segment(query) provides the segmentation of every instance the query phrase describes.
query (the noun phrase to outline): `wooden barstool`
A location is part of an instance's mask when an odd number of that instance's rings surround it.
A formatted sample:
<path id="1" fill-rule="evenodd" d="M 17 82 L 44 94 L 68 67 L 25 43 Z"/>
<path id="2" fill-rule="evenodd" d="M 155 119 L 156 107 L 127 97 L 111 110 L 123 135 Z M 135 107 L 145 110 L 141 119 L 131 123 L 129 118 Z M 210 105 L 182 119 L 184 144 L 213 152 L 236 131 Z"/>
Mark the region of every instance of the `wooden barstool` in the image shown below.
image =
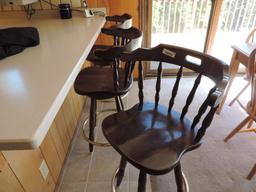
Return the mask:
<path id="1" fill-rule="evenodd" d="M 113 46 L 108 49 L 104 50 L 94 50 L 95 55 L 102 59 L 100 60 L 107 63 L 111 65 L 110 67 L 88 67 L 81 70 L 76 79 L 74 85 L 75 91 L 79 94 L 85 96 L 90 97 L 91 101 L 90 109 L 89 126 L 89 137 L 85 136 L 86 139 L 89 143 L 89 149 L 91 153 L 93 150 L 93 145 L 102 146 L 106 146 L 106 143 L 99 143 L 94 141 L 94 129 L 96 125 L 96 100 L 103 100 L 113 98 L 115 98 L 117 110 L 119 111 L 123 110 L 123 106 L 121 96 L 125 94 L 130 90 L 133 80 L 131 73 L 131 68 L 127 65 L 123 68 L 119 65 L 121 65 L 119 58 L 123 52 L 129 52 L 140 47 L 142 39 L 142 35 L 141 31 L 133 27 L 128 29 L 112 28 L 106 29 L 106 31 L 113 33 L 118 37 L 124 39 L 125 44 L 121 46 Z"/>
<path id="2" fill-rule="evenodd" d="M 87 60 L 91 62 L 94 65 L 98 65 L 100 66 L 105 65 L 109 65 L 104 62 L 102 62 L 101 58 L 97 57 L 94 53 L 95 50 L 99 49 L 104 50 L 108 49 L 113 46 L 116 46 L 124 44 L 121 39 L 122 38 L 114 35 L 116 34 L 111 33 L 112 31 L 107 32 L 109 33 L 105 33 L 106 31 L 104 27 L 101 31 L 102 34 L 105 34 L 113 37 L 113 45 L 101 45 L 97 44 L 93 46 L 89 53 L 87 57 Z M 107 24 L 108 28 L 116 28 L 127 29 L 131 27 L 132 27 L 132 16 L 129 14 L 125 13 L 121 15 L 107 16 L 105 17 Z"/>
<path id="3" fill-rule="evenodd" d="M 103 134 L 116 151 L 122 156 L 120 165 L 115 172 L 112 181 L 112 192 L 120 185 L 123 178 L 127 161 L 141 171 L 138 180 L 138 192 L 145 192 L 147 174 L 156 175 L 162 175 L 174 170 L 177 187 L 177 192 L 188 192 L 189 188 L 186 178 L 181 169 L 181 159 L 187 152 L 195 150 L 201 145 L 201 141 L 207 129 L 211 123 L 222 96 L 224 90 L 228 80 L 228 66 L 221 61 L 215 58 L 202 53 L 184 48 L 162 44 L 158 46 L 150 49 L 138 49 L 130 53 L 124 53 L 120 59 L 124 61 L 133 68 L 137 62 L 138 66 L 139 78 L 138 85 L 138 103 L 131 108 L 111 115 L 104 119 L 102 125 Z M 176 65 L 179 69 L 174 84 L 170 93 L 170 100 L 164 104 L 160 104 L 160 92 L 163 68 L 162 63 Z M 183 109 L 178 111 L 174 101 L 177 101 L 178 93 L 185 86 L 180 86 L 183 70 L 187 69 L 194 71 L 197 75 L 188 95 L 184 102 Z M 144 65 L 150 64 L 151 61 L 159 63 L 158 68 L 154 94 L 152 86 L 150 91 L 144 91 L 143 69 Z M 193 113 L 192 120 L 188 112 L 192 108 L 191 104 L 194 98 L 198 97 L 197 90 L 204 89 L 199 86 L 203 77 L 211 79 L 216 84 L 207 90 L 207 95 L 205 99 L 200 98 L 199 109 L 197 113 Z M 197 59 L 196 64 L 192 58 Z M 152 96 L 152 101 L 148 98 Z"/>
<path id="4" fill-rule="evenodd" d="M 232 45 L 233 51 L 232 59 L 231 59 L 229 71 L 230 76 L 230 80 L 224 94 L 222 101 L 217 111 L 217 114 L 220 114 L 223 106 L 227 97 L 229 91 L 236 75 L 238 71 L 239 65 L 240 63 L 244 65 L 246 67 L 247 77 L 249 72 L 248 70 L 248 66 L 252 65 L 255 61 L 255 56 L 254 52 L 256 48 L 255 38 L 254 37 L 256 32 L 256 28 L 251 31 L 246 40 L 246 42 L 239 45 Z M 241 104 L 238 99 L 241 94 L 249 87 L 250 83 L 248 82 L 230 103 L 229 106 L 231 106 L 236 100 L 240 104 L 242 108 L 244 108 Z"/>

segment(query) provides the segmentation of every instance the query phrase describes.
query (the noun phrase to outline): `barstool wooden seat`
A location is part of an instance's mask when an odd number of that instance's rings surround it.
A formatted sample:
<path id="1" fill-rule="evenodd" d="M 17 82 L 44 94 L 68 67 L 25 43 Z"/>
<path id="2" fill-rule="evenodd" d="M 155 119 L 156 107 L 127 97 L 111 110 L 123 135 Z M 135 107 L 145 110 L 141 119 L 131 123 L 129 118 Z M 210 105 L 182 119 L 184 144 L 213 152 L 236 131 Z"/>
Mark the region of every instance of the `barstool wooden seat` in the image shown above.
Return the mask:
<path id="1" fill-rule="evenodd" d="M 109 48 L 105 50 L 94 50 L 95 55 L 99 57 L 102 61 L 112 66 L 110 67 L 88 67 L 83 69 L 78 75 L 75 81 L 74 86 L 75 91 L 79 94 L 85 96 L 90 97 L 91 101 L 90 109 L 89 126 L 89 138 L 86 137 L 89 144 L 89 149 L 91 153 L 93 150 L 93 145 L 104 146 L 105 144 L 94 142 L 94 130 L 96 123 L 96 101 L 104 99 L 115 98 L 117 110 L 120 111 L 124 108 L 123 107 L 121 96 L 127 93 L 132 85 L 133 79 L 131 75 L 131 67 L 126 66 L 122 69 L 119 58 L 123 52 L 129 52 L 140 47 L 142 39 L 142 35 L 141 31 L 133 27 L 128 29 L 112 28 L 105 29 L 107 33 L 111 33 L 120 38 L 124 39 L 125 44 L 120 46 L 114 46 Z"/>

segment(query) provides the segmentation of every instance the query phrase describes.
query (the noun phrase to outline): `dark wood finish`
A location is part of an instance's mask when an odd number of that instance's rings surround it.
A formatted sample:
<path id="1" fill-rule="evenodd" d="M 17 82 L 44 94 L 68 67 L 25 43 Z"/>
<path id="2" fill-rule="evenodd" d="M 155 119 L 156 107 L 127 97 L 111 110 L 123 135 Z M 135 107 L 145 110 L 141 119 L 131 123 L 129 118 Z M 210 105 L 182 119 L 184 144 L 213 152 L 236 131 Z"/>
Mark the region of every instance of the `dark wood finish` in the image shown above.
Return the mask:
<path id="1" fill-rule="evenodd" d="M 139 103 L 134 106 L 130 109 L 113 114 L 104 119 L 102 126 L 103 132 L 106 138 L 113 147 L 130 163 L 139 169 L 141 173 L 159 175 L 167 173 L 173 169 L 175 170 L 176 180 L 179 192 L 184 191 L 180 161 L 181 157 L 187 152 L 195 149 L 201 145 L 201 140 L 212 121 L 215 112 L 219 104 L 224 90 L 228 80 L 228 69 L 227 65 L 215 58 L 199 52 L 175 46 L 161 44 L 151 49 L 138 49 L 130 53 L 123 53 L 121 60 L 134 65 L 134 61 L 138 61 L 139 80 L 138 84 L 139 90 Z M 159 94 L 161 86 L 162 62 L 173 64 L 180 66 L 173 88 L 169 104 L 163 105 L 159 105 Z M 143 94 L 143 61 L 155 61 L 159 62 L 158 75 L 156 82 L 155 102 L 144 101 Z M 198 74 L 193 86 L 186 99 L 182 112 L 176 111 L 173 108 L 178 91 L 183 88 L 179 84 L 182 77 L 183 68 L 187 68 L 192 70 Z M 205 99 L 201 99 L 202 103 L 197 114 L 190 120 L 186 115 L 190 105 L 200 84 L 202 76 L 210 78 L 215 84 L 209 91 L 208 95 Z M 200 59 L 200 64 L 192 62 L 188 56 Z M 142 181 L 143 176 L 139 177 Z M 201 118 L 203 122 L 199 123 Z M 144 62 L 146 64 L 151 62 Z"/>
<path id="2" fill-rule="evenodd" d="M 146 174 L 144 171 L 140 171 L 139 176 L 138 186 L 138 190 L 136 191 L 141 192 L 145 192 L 146 190 L 147 175 Z"/>
<path id="3" fill-rule="evenodd" d="M 92 98 L 91 99 L 90 109 L 89 130 L 89 139 L 93 141 L 94 139 L 94 130 L 96 123 L 96 100 Z M 89 151 L 92 152 L 93 150 L 93 145 L 91 144 L 89 144 Z"/>
<path id="4" fill-rule="evenodd" d="M 180 161 L 174 169 L 175 179 L 177 187 L 177 192 L 184 192 L 183 178 L 182 175 L 181 166 Z"/>
<path id="5" fill-rule="evenodd" d="M 198 132 L 194 140 L 197 144 L 200 141 L 205 134 L 206 130 L 210 125 L 214 116 L 215 113 L 217 109 L 216 107 L 211 107 L 210 111 L 208 113 L 204 119 L 200 128 L 198 131 Z"/>
<path id="6" fill-rule="evenodd" d="M 125 72 L 123 69 L 119 69 L 119 85 L 118 89 L 116 89 L 113 76 L 113 68 L 107 68 L 87 67 L 89 68 L 85 68 L 80 72 L 75 81 L 74 87 L 76 92 L 81 95 L 85 95 L 93 98 L 102 100 L 103 99 L 107 99 L 112 98 L 116 96 L 125 94 L 130 88 L 132 83 L 132 77 L 126 84 L 126 86 L 124 86 L 125 76 Z"/>
<path id="7" fill-rule="evenodd" d="M 143 108 L 139 110 L 139 104 L 126 111 L 114 114 L 104 119 L 102 126 L 103 126 L 103 133 L 114 148 L 132 164 L 138 168 L 147 171 L 147 173 L 157 175 L 167 173 L 176 166 L 176 161 L 180 159 L 183 153 L 193 147 L 198 146 L 194 142 L 194 140 L 197 130 L 191 131 L 191 121 L 186 117 L 180 122 L 180 114 L 173 110 L 168 116 L 168 109 L 164 106 L 159 104 L 156 110 L 154 103 L 144 103 Z"/>
<path id="8" fill-rule="evenodd" d="M 210 99 L 213 93 L 216 89 L 216 87 L 213 87 L 209 92 L 207 98 L 200 107 L 198 112 L 196 116 L 194 117 L 193 122 L 191 128 L 194 129 L 194 128 L 198 123 L 200 120 L 202 116 L 205 112 L 207 109 L 209 102 Z"/>
<path id="9" fill-rule="evenodd" d="M 109 65 L 110 64 L 103 61 L 102 60 L 101 58 L 97 57 L 94 53 L 95 50 L 106 50 L 112 47 L 114 45 L 94 45 L 90 51 L 86 59 L 92 63 L 97 66 Z"/>
<path id="10" fill-rule="evenodd" d="M 113 22 L 115 22 L 117 24 L 122 24 L 128 20 L 132 19 L 132 16 L 129 14 L 125 13 L 121 15 L 106 16 L 106 21 Z"/>
<path id="11" fill-rule="evenodd" d="M 201 74 L 199 74 L 194 83 L 194 85 L 190 93 L 189 94 L 188 99 L 187 97 L 186 103 L 182 111 L 181 115 L 181 119 L 183 119 L 186 114 L 188 110 L 189 106 L 191 103 L 194 97 L 196 91 L 201 81 Z"/>
<path id="12" fill-rule="evenodd" d="M 113 37 L 113 44 L 111 45 L 94 45 L 90 51 L 89 55 L 87 56 L 87 60 L 91 62 L 95 65 L 103 66 L 108 65 L 110 64 L 108 63 L 107 63 L 100 58 L 95 55 L 94 52 L 96 50 L 106 50 L 114 46 L 123 45 L 124 45 L 128 42 L 126 42 L 126 38 L 123 38 L 115 34 L 115 32 L 112 33 L 107 30 L 107 32 L 106 33 L 106 28 L 102 28 L 101 33 L 102 31 L 102 34 L 108 35 Z M 127 29 L 131 27 L 132 27 L 132 16 L 126 13 L 125 13 L 121 15 L 106 16 L 107 25 L 111 25 L 109 27 L 111 30 L 116 28 Z"/>
<path id="13" fill-rule="evenodd" d="M 119 166 L 119 170 L 117 176 L 117 186 L 121 186 L 120 185 L 124 176 L 125 170 L 127 164 L 127 160 L 123 157 L 121 157 L 120 165 Z"/>
<path id="14" fill-rule="evenodd" d="M 124 107 L 121 98 L 121 96 L 127 93 L 131 87 L 133 80 L 131 73 L 132 72 L 131 68 L 132 66 L 121 67 L 119 58 L 123 52 L 129 52 L 138 48 L 141 44 L 142 37 L 141 32 L 137 29 L 132 27 L 128 29 L 107 29 L 108 33 L 112 33 L 119 37 L 123 37 L 127 40 L 125 45 L 119 46 L 113 46 L 108 49 L 104 50 L 95 50 L 95 55 L 100 58 L 102 62 L 104 62 L 111 66 L 105 67 L 91 67 L 85 68 L 81 70 L 76 79 L 74 85 L 75 92 L 79 94 L 87 96 L 91 98 L 91 102 L 89 124 L 89 139 L 93 141 L 94 139 L 94 128 L 96 124 L 96 100 L 100 100 L 104 99 L 115 98 L 117 110 L 118 112 L 123 110 Z M 89 147 L 91 153 L 93 150 L 93 146 L 91 143 Z"/>
<path id="15" fill-rule="evenodd" d="M 159 101 L 160 98 L 159 95 L 160 90 L 161 86 L 162 69 L 162 62 L 160 62 L 158 67 L 157 78 L 156 88 L 155 101 L 155 109 L 157 108 Z"/>
<path id="16" fill-rule="evenodd" d="M 142 63 L 140 60 L 138 65 L 139 73 L 139 78 L 138 85 L 139 91 L 138 96 L 139 94 L 139 101 L 141 107 L 143 104 L 143 97 L 144 99 L 143 90 L 143 70 Z"/>
<path id="17" fill-rule="evenodd" d="M 117 110 L 117 112 L 119 112 L 123 110 L 124 110 L 123 107 L 123 105 L 122 100 L 120 96 L 116 96 L 115 99 L 116 106 Z"/>
<path id="18" fill-rule="evenodd" d="M 249 180 L 253 179 L 252 178 L 256 173 L 256 163 L 253 168 L 252 168 L 250 172 L 246 178 Z"/>
<path id="19" fill-rule="evenodd" d="M 184 66 L 181 66 L 177 74 L 177 78 L 174 85 L 172 92 L 172 96 L 169 102 L 169 106 L 168 111 L 169 112 L 171 111 L 174 104 L 174 101 L 177 94 L 177 92 L 179 85 L 180 80 L 182 75 L 183 67 Z"/>

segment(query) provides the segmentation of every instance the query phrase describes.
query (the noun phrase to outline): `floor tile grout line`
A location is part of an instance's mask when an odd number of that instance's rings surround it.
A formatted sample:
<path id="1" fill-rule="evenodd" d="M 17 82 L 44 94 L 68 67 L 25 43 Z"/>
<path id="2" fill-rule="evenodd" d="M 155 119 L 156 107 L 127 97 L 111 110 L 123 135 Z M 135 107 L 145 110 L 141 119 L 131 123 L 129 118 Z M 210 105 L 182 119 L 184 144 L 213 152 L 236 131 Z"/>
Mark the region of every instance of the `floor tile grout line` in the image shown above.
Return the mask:
<path id="1" fill-rule="evenodd" d="M 84 191 L 84 192 L 88 191 L 87 190 L 89 179 L 90 173 L 92 166 L 93 156 L 95 152 L 95 148 L 91 154 L 91 158 L 90 159 L 88 171 L 87 175 L 86 180 Z M 96 137 L 97 139 L 98 130 L 98 126 L 97 126 L 96 127 L 95 139 Z M 101 101 L 100 104 L 100 108 L 99 106 L 100 110 L 101 111 L 103 107 L 103 103 Z M 97 125 L 97 118 L 96 116 L 96 126 Z M 95 145 L 94 148 L 96 147 Z"/>
<path id="2" fill-rule="evenodd" d="M 86 112 L 87 104 L 88 104 L 86 100 L 81 111 L 81 115 L 79 117 L 78 122 L 76 126 L 76 129 L 71 142 L 69 148 L 65 161 L 63 164 L 63 166 L 62 170 L 60 174 L 59 182 L 57 188 L 55 190 L 56 192 L 60 192 L 64 177 L 64 176 L 66 173 L 69 159 L 71 155 L 73 150 L 74 150 L 75 144 L 78 139 L 78 136 L 80 131 L 83 127 L 83 123 L 86 116 L 87 110 Z"/>
<path id="3" fill-rule="evenodd" d="M 92 166 L 92 162 L 94 151 L 91 153 L 90 163 L 89 161 L 89 166 L 86 179 L 85 187 L 84 192 L 86 192 L 87 191 L 88 183 L 90 172 Z"/>

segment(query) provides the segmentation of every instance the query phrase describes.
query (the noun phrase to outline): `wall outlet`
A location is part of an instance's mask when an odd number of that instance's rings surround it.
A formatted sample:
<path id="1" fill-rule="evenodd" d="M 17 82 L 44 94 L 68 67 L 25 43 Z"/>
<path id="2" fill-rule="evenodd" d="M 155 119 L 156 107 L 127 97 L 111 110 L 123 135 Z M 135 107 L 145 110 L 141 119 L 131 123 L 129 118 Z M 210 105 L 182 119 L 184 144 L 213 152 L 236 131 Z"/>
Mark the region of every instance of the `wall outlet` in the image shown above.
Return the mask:
<path id="1" fill-rule="evenodd" d="M 49 171 L 48 167 L 44 159 L 41 164 L 39 169 L 42 176 L 43 176 L 44 180 L 46 180 L 48 175 Z"/>

